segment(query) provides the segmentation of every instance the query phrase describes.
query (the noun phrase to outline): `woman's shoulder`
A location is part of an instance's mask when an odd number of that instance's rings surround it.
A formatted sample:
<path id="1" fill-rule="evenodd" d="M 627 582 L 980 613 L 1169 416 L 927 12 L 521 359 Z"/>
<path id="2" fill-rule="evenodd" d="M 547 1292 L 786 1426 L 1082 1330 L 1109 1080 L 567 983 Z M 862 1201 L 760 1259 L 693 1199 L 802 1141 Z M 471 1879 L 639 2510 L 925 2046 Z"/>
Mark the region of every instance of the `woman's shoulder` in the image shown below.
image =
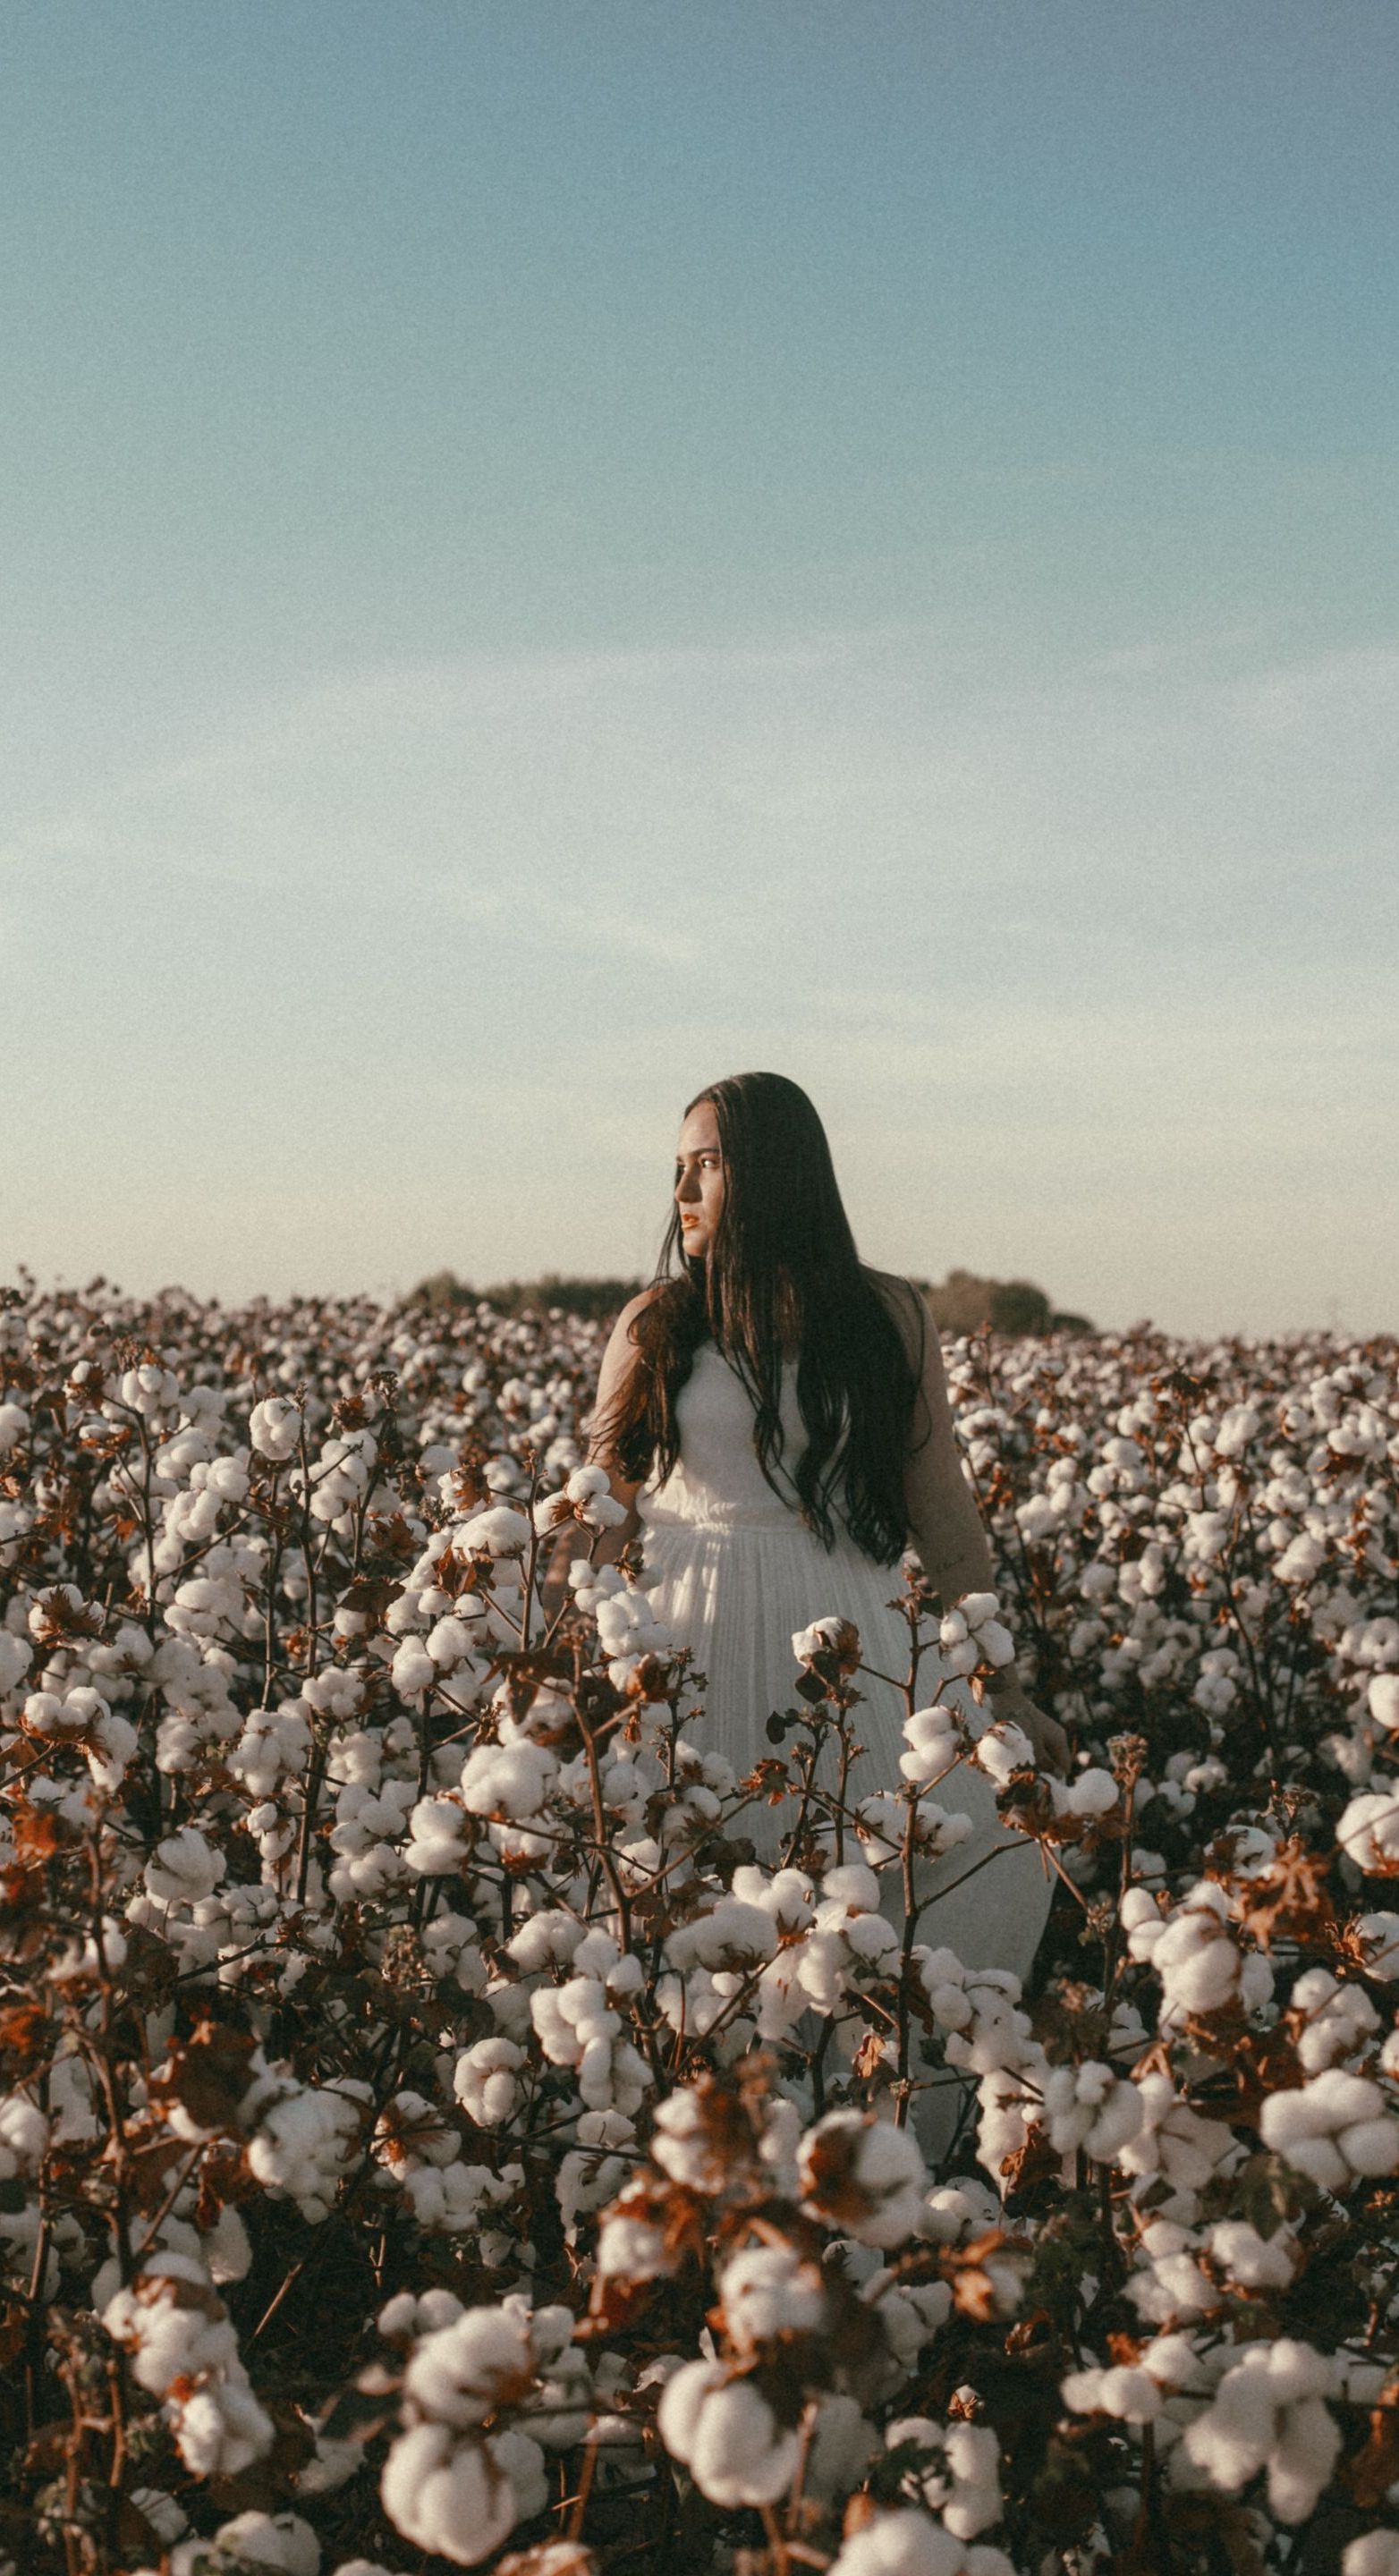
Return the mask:
<path id="1" fill-rule="evenodd" d="M 609 1351 L 616 1355 L 635 1350 L 637 1337 L 634 1328 L 637 1322 L 664 1292 L 667 1282 L 652 1281 L 624 1304 L 615 1317 L 609 1341 Z"/>
<path id="2" fill-rule="evenodd" d="M 881 1271 L 867 1264 L 861 1264 L 863 1275 L 868 1285 L 878 1294 L 899 1327 L 911 1362 L 916 1367 L 921 1363 L 927 1327 L 927 1309 L 922 1294 L 908 1278 Z"/>
<path id="3" fill-rule="evenodd" d="M 652 1282 L 624 1304 L 613 1320 L 600 1365 L 598 1399 L 594 1414 L 595 1427 L 607 1414 L 609 1409 L 625 1399 L 635 1371 L 645 1364 L 635 1324 L 662 1291 L 664 1283 Z"/>
<path id="4" fill-rule="evenodd" d="M 868 1264 L 861 1264 L 863 1278 L 881 1296 L 894 1312 L 916 1317 L 923 1304 L 922 1295 L 912 1281 L 905 1277 L 881 1271 Z"/>
<path id="5" fill-rule="evenodd" d="M 620 1310 L 616 1319 L 618 1326 L 626 1327 L 660 1297 L 669 1283 L 660 1280 L 651 1282 L 626 1302 Z"/>

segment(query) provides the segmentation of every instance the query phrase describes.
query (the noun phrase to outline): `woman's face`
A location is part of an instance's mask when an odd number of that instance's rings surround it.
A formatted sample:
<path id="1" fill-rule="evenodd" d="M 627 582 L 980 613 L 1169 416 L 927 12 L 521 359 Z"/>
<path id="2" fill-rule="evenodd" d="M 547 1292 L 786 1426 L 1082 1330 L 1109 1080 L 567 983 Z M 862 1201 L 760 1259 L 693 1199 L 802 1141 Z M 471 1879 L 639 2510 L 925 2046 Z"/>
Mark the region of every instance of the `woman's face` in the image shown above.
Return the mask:
<path id="1" fill-rule="evenodd" d="M 711 1102 L 703 1102 L 688 1114 L 679 1133 L 675 1177 L 675 1198 L 680 1212 L 683 1249 L 688 1257 L 704 1257 L 712 1245 L 724 1194 L 724 1176 L 716 1113 Z"/>

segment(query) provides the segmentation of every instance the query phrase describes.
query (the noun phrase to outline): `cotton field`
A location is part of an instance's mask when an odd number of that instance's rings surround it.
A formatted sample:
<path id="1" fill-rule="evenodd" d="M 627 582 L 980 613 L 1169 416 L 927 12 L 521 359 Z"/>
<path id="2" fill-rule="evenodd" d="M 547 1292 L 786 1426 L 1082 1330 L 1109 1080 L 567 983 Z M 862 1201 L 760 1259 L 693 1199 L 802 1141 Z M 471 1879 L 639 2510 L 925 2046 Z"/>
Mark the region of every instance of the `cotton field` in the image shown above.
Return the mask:
<path id="1" fill-rule="evenodd" d="M 1184 1345 L 1157 1338 L 956 1343 L 947 1352 L 966 1464 L 998 1551 L 998 1588 L 955 1613 L 899 1568 L 910 1655 L 904 1775 L 848 1813 L 815 1780 L 821 1743 L 860 1737 L 860 1643 L 837 1598 L 793 1642 L 789 1708 L 754 1713 L 762 1760 L 742 1779 L 706 1748 L 702 1682 L 653 1615 L 642 1569 L 590 1561 L 614 1506 L 580 1445 L 606 1329 L 564 1317 L 391 1313 L 365 1302 L 137 1306 L 99 1285 L 84 1295 L 9 1291 L 0 1316 L 0 1741 L 6 1786 L 0 1960 L 0 2564 L 15 2570 L 372 2576 L 492 2562 L 520 2576 L 715 2569 L 750 2576 L 1091 2576 L 1096 2569 L 1399 2576 L 1399 1374 L 1392 1342 Z M 914 1896 L 922 1857 L 956 1850 L 958 1766 L 976 1760 L 1056 1885 L 1031 1987 L 958 1958 Z M 972 1741 L 942 1693 L 1014 1653 L 1031 1693 L 1072 1732 L 1077 1767 L 1051 1779 L 1009 1722 Z M 540 1596 L 561 1533 L 575 1558 L 560 1607 Z M 778 1866 L 754 1860 L 757 1814 L 779 1819 Z"/>

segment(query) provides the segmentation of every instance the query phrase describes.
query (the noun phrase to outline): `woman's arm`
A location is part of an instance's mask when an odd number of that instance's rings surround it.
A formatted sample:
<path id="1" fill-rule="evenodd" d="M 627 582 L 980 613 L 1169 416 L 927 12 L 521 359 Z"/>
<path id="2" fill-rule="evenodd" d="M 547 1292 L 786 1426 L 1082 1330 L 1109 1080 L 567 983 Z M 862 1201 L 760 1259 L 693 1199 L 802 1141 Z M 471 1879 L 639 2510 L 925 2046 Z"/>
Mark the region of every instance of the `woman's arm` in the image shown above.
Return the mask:
<path id="1" fill-rule="evenodd" d="M 605 1467 L 612 1496 L 626 1511 L 627 1519 L 603 1534 L 594 1562 L 613 1563 L 630 1539 L 639 1535 L 641 1524 L 634 1508 L 642 1480 L 629 1480 L 621 1472 L 607 1445 L 606 1423 L 640 1359 L 630 1327 L 658 1291 L 651 1287 L 627 1302 L 618 1315 L 604 1353 L 595 1403 L 588 1425 L 587 1461 Z"/>
<path id="2" fill-rule="evenodd" d="M 588 1424 L 587 1463 L 601 1464 L 607 1471 L 612 1498 L 624 1507 L 627 1518 L 602 1532 L 592 1557 L 595 1564 L 614 1563 L 627 1543 L 640 1534 L 641 1524 L 634 1505 L 641 1483 L 624 1478 L 606 1449 L 604 1425 L 640 1355 L 630 1336 L 631 1323 L 658 1292 L 654 1285 L 630 1300 L 620 1311 L 604 1352 L 595 1403 Z M 540 1600 L 546 1616 L 553 1617 L 564 1600 L 569 1565 L 591 1548 L 588 1534 L 572 1523 L 565 1525 L 553 1549 Z"/>
<path id="3" fill-rule="evenodd" d="M 878 1283 L 903 1292 L 891 1301 L 915 1369 L 921 1360 L 920 1390 L 915 1405 L 905 1469 L 905 1500 L 912 1541 L 930 1584 L 950 1610 L 965 1593 L 997 1588 L 992 1552 L 964 1472 L 957 1443 L 937 1327 L 925 1300 L 909 1281 Z M 1013 1717 L 1029 1736 L 1041 1760 L 1060 1772 L 1067 1768 L 1071 1748 L 1062 1728 L 1029 1700 L 1012 1666 L 995 1675 L 988 1688 L 998 1713 Z"/>

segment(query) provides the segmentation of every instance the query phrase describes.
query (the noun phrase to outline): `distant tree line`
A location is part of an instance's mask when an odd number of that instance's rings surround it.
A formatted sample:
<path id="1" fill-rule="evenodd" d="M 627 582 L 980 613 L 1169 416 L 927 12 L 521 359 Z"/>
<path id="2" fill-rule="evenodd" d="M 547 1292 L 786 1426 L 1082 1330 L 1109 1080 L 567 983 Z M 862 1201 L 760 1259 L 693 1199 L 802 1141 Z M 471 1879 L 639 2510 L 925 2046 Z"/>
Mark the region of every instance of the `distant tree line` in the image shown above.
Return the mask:
<path id="1" fill-rule="evenodd" d="M 1055 1308 L 1046 1293 L 1034 1283 L 1021 1279 L 1001 1282 L 954 1268 L 941 1284 L 916 1281 L 925 1294 L 940 1331 L 959 1336 L 988 1328 L 1009 1336 L 1042 1336 L 1053 1332 L 1092 1333 L 1096 1328 L 1086 1316 Z"/>
<path id="2" fill-rule="evenodd" d="M 533 1281 L 515 1280 L 480 1289 L 458 1279 L 451 1269 L 442 1269 L 418 1284 L 405 1303 L 437 1312 L 485 1302 L 498 1312 L 512 1317 L 528 1311 L 545 1312 L 554 1309 L 592 1320 L 614 1315 L 645 1284 L 640 1278 L 576 1277 L 550 1272 Z"/>
<path id="3" fill-rule="evenodd" d="M 1096 1329 L 1086 1316 L 1055 1309 L 1044 1290 L 1027 1280 L 997 1281 L 955 1268 L 940 1285 L 919 1278 L 915 1283 L 925 1294 L 940 1331 L 956 1336 L 988 1329 L 1010 1336 L 1042 1336 L 1052 1332 L 1091 1333 Z M 535 1281 L 512 1280 L 479 1290 L 462 1281 L 449 1269 L 442 1269 L 421 1282 L 405 1302 L 410 1306 L 439 1312 L 481 1302 L 506 1315 L 556 1310 L 595 1321 L 615 1314 L 644 1284 L 640 1278 L 574 1277 L 549 1271 Z"/>

